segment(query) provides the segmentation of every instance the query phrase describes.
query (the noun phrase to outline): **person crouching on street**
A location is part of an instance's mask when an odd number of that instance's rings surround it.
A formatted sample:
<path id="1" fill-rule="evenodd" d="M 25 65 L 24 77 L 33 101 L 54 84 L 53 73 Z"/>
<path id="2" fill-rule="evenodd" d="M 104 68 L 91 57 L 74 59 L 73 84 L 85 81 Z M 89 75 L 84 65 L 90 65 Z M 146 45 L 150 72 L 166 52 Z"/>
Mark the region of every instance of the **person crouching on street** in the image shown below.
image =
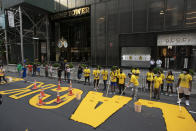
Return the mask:
<path id="1" fill-rule="evenodd" d="M 135 101 L 137 98 L 137 94 L 139 86 L 139 82 L 135 75 L 131 73 L 128 74 L 128 75 L 130 79 L 130 80 L 127 85 L 128 88 L 130 85 L 131 84 L 133 84 L 132 91 L 132 95 L 131 95 L 134 99 Z"/>
<path id="2" fill-rule="evenodd" d="M 126 77 L 125 72 L 124 74 L 122 69 L 120 69 L 120 72 L 117 77 L 118 77 L 118 83 L 119 87 L 118 85 L 119 91 L 120 96 L 121 95 L 123 91 L 123 95 L 125 95 L 124 88 L 125 90 L 125 81 Z"/>
<path id="3" fill-rule="evenodd" d="M 177 89 L 179 94 L 179 98 L 177 102 L 178 104 L 181 103 L 183 96 L 185 96 L 185 102 L 186 106 L 189 106 L 190 105 L 189 101 L 190 93 L 191 95 L 192 85 L 192 77 L 189 73 L 189 70 L 187 69 L 183 69 L 183 73 L 179 75 L 179 79 L 177 84 L 177 88 L 179 89 Z"/>
<path id="4" fill-rule="evenodd" d="M 155 75 L 154 80 L 154 97 L 152 98 L 159 100 L 160 100 L 160 90 L 162 82 L 161 73 L 162 72 L 158 72 L 158 73 L 159 74 Z"/>

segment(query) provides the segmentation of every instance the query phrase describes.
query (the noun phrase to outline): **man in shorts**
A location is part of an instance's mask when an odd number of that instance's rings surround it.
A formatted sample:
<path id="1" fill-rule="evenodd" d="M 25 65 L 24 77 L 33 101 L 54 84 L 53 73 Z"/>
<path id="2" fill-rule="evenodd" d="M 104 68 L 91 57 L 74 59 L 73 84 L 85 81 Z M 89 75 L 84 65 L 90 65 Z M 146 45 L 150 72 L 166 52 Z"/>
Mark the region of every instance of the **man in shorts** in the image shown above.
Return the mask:
<path id="1" fill-rule="evenodd" d="M 189 103 L 189 97 L 191 93 L 192 87 L 192 77 L 189 73 L 189 70 L 187 69 L 183 69 L 183 73 L 179 75 L 179 79 L 177 85 L 179 95 L 179 99 L 178 99 L 177 103 L 180 103 L 182 101 L 183 95 L 185 98 L 185 102 L 186 106 L 187 106 L 191 105 Z"/>

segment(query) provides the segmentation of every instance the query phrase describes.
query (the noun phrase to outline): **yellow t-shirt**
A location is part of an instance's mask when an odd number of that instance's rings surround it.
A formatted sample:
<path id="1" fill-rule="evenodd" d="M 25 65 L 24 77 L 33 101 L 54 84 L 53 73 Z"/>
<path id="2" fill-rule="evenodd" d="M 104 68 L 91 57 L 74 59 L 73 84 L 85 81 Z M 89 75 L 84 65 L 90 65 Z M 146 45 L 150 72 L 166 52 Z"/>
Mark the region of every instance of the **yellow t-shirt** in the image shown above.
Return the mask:
<path id="1" fill-rule="evenodd" d="M 186 74 L 180 74 L 179 77 L 179 79 L 181 79 L 179 86 L 185 88 L 190 88 L 189 82 L 192 81 L 192 76 L 189 74 L 184 75 Z"/>
<path id="2" fill-rule="evenodd" d="M 148 81 L 153 81 L 154 73 L 152 72 L 147 72 L 146 76 Z"/>
<path id="3" fill-rule="evenodd" d="M 160 76 L 162 79 L 163 81 L 165 78 L 165 76 L 162 72 Z"/>
<path id="4" fill-rule="evenodd" d="M 96 80 L 100 78 L 100 70 L 93 70 L 94 79 Z"/>
<path id="5" fill-rule="evenodd" d="M 117 75 L 120 74 L 120 69 L 119 69 L 117 70 L 116 71 Z"/>
<path id="6" fill-rule="evenodd" d="M 101 75 L 102 73 L 103 80 L 107 80 L 108 78 L 108 71 L 106 70 L 102 70 Z"/>
<path id="7" fill-rule="evenodd" d="M 160 88 L 160 86 L 162 83 L 162 78 L 160 77 L 155 76 L 154 79 L 154 88 Z"/>
<path id="8" fill-rule="evenodd" d="M 138 80 L 135 75 L 132 75 L 130 81 L 130 82 L 134 84 L 134 86 L 139 86 L 139 84 Z"/>
<path id="9" fill-rule="evenodd" d="M 125 82 L 126 75 L 123 73 L 119 74 L 117 75 L 119 76 L 117 76 L 119 80 L 118 83 L 119 84 L 124 84 Z"/>
<path id="10" fill-rule="evenodd" d="M 133 68 L 131 72 L 134 74 L 136 73 L 136 70 L 134 69 Z"/>
<path id="11" fill-rule="evenodd" d="M 174 75 L 168 75 L 166 78 L 166 82 L 169 83 L 173 83 L 174 81 Z"/>
<path id="12" fill-rule="evenodd" d="M 111 82 L 117 82 L 117 73 L 112 71 L 111 73 L 110 71 L 110 78 Z"/>
<path id="13" fill-rule="evenodd" d="M 90 69 L 84 69 L 84 77 L 89 77 L 90 75 Z"/>

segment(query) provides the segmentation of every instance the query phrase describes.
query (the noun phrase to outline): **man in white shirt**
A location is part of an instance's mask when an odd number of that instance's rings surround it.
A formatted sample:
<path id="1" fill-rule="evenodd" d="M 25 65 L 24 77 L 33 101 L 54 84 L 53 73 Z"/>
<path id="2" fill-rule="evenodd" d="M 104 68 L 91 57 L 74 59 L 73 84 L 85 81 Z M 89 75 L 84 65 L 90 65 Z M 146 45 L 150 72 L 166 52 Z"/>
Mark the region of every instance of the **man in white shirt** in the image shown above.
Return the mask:
<path id="1" fill-rule="evenodd" d="M 155 62 L 152 58 L 150 61 L 150 67 L 153 68 L 155 67 Z"/>
<path id="2" fill-rule="evenodd" d="M 157 67 L 160 68 L 161 68 L 162 62 L 159 58 L 158 58 L 156 62 Z"/>

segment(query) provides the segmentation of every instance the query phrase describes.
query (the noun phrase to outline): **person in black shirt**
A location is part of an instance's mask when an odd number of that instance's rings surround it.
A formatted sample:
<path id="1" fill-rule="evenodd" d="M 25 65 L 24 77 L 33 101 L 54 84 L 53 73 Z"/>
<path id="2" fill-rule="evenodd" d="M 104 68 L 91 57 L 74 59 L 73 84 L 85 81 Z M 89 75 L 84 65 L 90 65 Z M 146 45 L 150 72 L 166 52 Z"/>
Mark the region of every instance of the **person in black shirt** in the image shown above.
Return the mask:
<path id="1" fill-rule="evenodd" d="M 78 75 L 78 77 L 79 82 L 82 76 L 83 70 L 83 69 L 80 64 L 78 67 L 77 77 Z"/>
<path id="2" fill-rule="evenodd" d="M 62 71 L 61 67 L 60 69 L 59 67 L 57 71 L 59 72 L 57 72 L 58 76 L 58 81 L 62 82 L 61 81 Z"/>
<path id="3" fill-rule="evenodd" d="M 33 67 L 33 75 L 31 76 L 36 76 L 37 66 L 34 62 Z"/>

